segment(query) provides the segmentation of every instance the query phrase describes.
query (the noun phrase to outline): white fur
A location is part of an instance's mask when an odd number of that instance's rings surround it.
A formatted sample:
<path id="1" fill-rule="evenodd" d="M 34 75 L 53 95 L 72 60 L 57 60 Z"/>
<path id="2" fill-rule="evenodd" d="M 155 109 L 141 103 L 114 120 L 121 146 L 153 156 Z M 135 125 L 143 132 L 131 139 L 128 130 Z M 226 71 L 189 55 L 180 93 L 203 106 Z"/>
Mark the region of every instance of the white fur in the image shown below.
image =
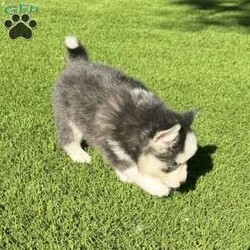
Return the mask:
<path id="1" fill-rule="evenodd" d="M 79 43 L 78 39 L 74 36 L 67 36 L 65 39 L 65 43 L 67 48 L 71 49 L 75 49 L 75 48 L 79 47 Z"/>
<path id="2" fill-rule="evenodd" d="M 163 183 L 170 188 L 175 188 L 179 187 L 182 183 L 186 181 L 187 175 L 187 165 L 185 164 L 182 165 L 175 170 L 169 173 L 163 174 L 162 170 L 165 166 L 165 163 L 161 161 L 156 157 L 152 154 L 149 154 L 145 155 L 141 155 L 138 162 L 139 167 L 143 175 L 151 176 L 157 178 L 158 174 L 159 175 Z"/>
<path id="3" fill-rule="evenodd" d="M 186 162 L 194 155 L 197 149 L 197 141 L 195 136 L 193 132 L 192 132 L 187 133 L 187 134 L 184 146 L 184 149 L 182 153 L 178 154 L 178 156 L 176 158 L 176 162 L 182 165 L 177 169 L 174 171 L 169 173 L 167 176 L 165 183 L 169 186 L 175 188 L 179 187 L 181 183 L 185 182 L 187 178 L 187 166 Z"/>
<path id="4" fill-rule="evenodd" d="M 138 169 L 136 165 L 132 165 L 132 166 L 128 168 L 122 172 L 119 171 L 119 175 L 123 177 L 122 178 L 129 180 L 131 181 L 129 182 L 136 182 L 136 181 L 138 177 L 139 173 Z"/>
<path id="5" fill-rule="evenodd" d="M 74 135 L 74 140 L 79 143 L 81 143 L 81 141 L 83 136 L 81 131 L 80 130 L 73 122 L 69 121 L 69 125 L 71 128 Z"/>
<path id="6" fill-rule="evenodd" d="M 136 183 L 139 186 L 144 190 L 150 194 L 153 195 L 155 195 L 160 197 L 164 196 L 168 196 L 171 190 L 171 188 L 170 188 L 158 179 L 157 178 L 153 178 L 149 176 L 144 175 L 146 176 L 141 175 L 138 179 Z"/>
<path id="7" fill-rule="evenodd" d="M 185 164 L 182 166 L 182 170 L 180 174 L 180 178 L 179 179 L 181 183 L 184 183 L 186 181 L 187 177 L 187 166 L 188 168 L 187 164 Z"/>
<path id="8" fill-rule="evenodd" d="M 178 163 L 185 163 L 194 155 L 197 150 L 197 141 L 195 136 L 193 132 L 188 132 L 186 138 L 184 147 L 184 151 L 177 156 L 176 161 Z"/>
<path id="9" fill-rule="evenodd" d="M 74 137 L 74 139 L 71 143 L 64 145 L 64 149 L 69 156 L 70 156 L 73 161 L 83 163 L 90 163 L 91 159 L 91 158 L 87 152 L 86 152 L 82 149 L 80 144 L 82 139 L 82 134 L 80 130 L 73 122 L 69 121 L 69 126 L 71 127 Z"/>
<path id="10" fill-rule="evenodd" d="M 197 150 L 197 141 L 195 136 L 193 132 L 189 132 L 186 137 L 185 143 L 184 146 L 184 151 L 177 156 L 176 161 L 178 163 L 182 165 L 179 168 L 172 172 L 168 173 L 167 177 L 164 181 L 164 183 L 170 187 L 175 188 L 179 187 L 181 183 L 185 182 L 187 177 L 187 166 L 186 162 L 194 155 Z"/>
<path id="11" fill-rule="evenodd" d="M 184 151 L 177 156 L 176 161 L 178 163 L 182 165 L 179 168 L 174 171 L 167 174 L 166 177 L 167 177 L 164 181 L 164 183 L 170 187 L 175 188 L 179 187 L 181 183 L 185 182 L 187 177 L 187 166 L 186 162 L 194 155 L 197 150 L 197 141 L 195 136 L 193 132 L 192 132 L 187 133 L 187 134 L 184 146 Z"/>
<path id="12" fill-rule="evenodd" d="M 116 173 L 121 181 L 126 182 L 134 183 L 150 194 L 153 195 L 160 196 L 160 197 L 169 195 L 171 188 L 175 188 L 179 187 L 182 182 L 185 182 L 187 175 L 187 166 L 188 165 L 184 164 L 174 171 L 166 174 L 164 180 L 157 178 L 157 171 L 161 172 L 165 165 L 162 161 L 158 160 L 153 154 L 142 155 L 139 159 L 138 163 L 141 168 L 139 171 L 137 166 L 121 147 L 118 141 L 108 140 L 108 144 L 110 145 L 113 152 L 120 160 L 125 160 L 131 163 L 131 167 L 122 172 L 116 169 Z"/>
<path id="13" fill-rule="evenodd" d="M 122 182 L 132 183 L 132 180 L 126 175 L 122 172 L 118 170 L 115 170 L 117 175 Z"/>
<path id="14" fill-rule="evenodd" d="M 111 147 L 112 152 L 119 158 L 117 159 L 124 160 L 131 163 L 132 162 L 133 162 L 131 158 L 121 147 L 119 143 L 119 142 L 108 139 L 107 141 L 108 143 Z"/>
<path id="15" fill-rule="evenodd" d="M 140 170 L 143 174 L 151 175 L 151 174 L 153 175 L 158 172 L 162 172 L 162 170 L 165 166 L 165 163 L 162 161 L 161 161 L 156 157 L 152 154 L 150 153 L 146 154 L 141 154 L 138 160 L 138 166 Z"/>
<path id="16" fill-rule="evenodd" d="M 73 142 L 72 143 L 65 145 L 64 144 L 64 148 L 67 153 L 71 158 L 74 162 L 86 163 L 90 163 L 91 159 L 91 158 L 88 153 L 87 153 L 81 148 L 80 144 Z"/>
<path id="17" fill-rule="evenodd" d="M 121 173 L 120 171 L 118 174 L 119 178 L 126 182 L 132 182 L 134 183 L 140 187 L 145 191 L 152 195 L 155 195 L 160 197 L 169 195 L 171 189 L 157 178 L 154 178 L 148 175 L 144 175 L 139 172 L 137 166 L 132 166 Z"/>
<path id="18" fill-rule="evenodd" d="M 165 179 L 164 182 L 168 187 L 174 188 L 178 188 L 181 184 L 185 182 L 187 177 L 187 166 L 188 165 L 184 164 L 174 171 L 167 174 Z"/>

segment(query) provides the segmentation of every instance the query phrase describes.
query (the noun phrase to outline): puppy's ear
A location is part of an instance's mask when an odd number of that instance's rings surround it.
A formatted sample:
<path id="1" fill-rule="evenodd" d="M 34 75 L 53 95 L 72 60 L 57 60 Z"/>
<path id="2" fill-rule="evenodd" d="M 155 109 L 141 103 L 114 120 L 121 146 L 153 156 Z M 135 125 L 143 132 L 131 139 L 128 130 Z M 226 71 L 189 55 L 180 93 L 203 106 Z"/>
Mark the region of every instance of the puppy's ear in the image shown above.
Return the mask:
<path id="1" fill-rule="evenodd" d="M 179 133 L 180 128 L 181 130 L 181 125 L 179 124 L 177 124 L 170 128 L 170 129 L 157 132 L 154 137 L 153 140 L 156 143 L 165 143 L 173 141 L 178 135 Z"/>
<path id="2" fill-rule="evenodd" d="M 191 126 L 193 122 L 196 117 L 198 112 L 194 110 L 190 110 L 192 111 L 188 111 L 182 114 L 183 118 L 184 118 L 185 122 L 188 126 Z"/>

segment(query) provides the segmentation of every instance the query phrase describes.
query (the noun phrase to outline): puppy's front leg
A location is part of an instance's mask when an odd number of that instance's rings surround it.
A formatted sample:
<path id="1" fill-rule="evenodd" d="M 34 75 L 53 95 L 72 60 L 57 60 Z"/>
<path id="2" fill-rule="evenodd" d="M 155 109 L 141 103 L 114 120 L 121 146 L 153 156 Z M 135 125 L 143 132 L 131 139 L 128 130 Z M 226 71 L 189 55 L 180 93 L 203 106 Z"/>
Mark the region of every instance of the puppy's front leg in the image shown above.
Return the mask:
<path id="1" fill-rule="evenodd" d="M 131 166 L 122 172 L 118 170 L 116 170 L 116 172 L 121 181 L 126 182 L 134 183 L 140 187 L 145 191 L 152 195 L 155 195 L 160 197 L 169 195 L 171 189 L 158 179 L 150 176 L 148 175 L 142 175 L 139 171 L 137 167 L 138 166 Z"/>
<path id="2" fill-rule="evenodd" d="M 122 182 L 132 183 L 133 182 L 128 175 L 124 174 L 125 173 L 119 170 L 115 170 L 118 177 Z"/>

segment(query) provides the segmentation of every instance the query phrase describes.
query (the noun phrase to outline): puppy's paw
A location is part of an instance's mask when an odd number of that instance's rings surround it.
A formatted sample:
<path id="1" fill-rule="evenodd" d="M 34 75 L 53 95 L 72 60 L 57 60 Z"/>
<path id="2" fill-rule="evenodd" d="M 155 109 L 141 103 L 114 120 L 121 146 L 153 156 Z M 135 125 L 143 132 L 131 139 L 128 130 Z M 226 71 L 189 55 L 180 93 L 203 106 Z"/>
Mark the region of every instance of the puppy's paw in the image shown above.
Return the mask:
<path id="1" fill-rule="evenodd" d="M 81 148 L 80 146 L 74 143 L 70 143 L 72 144 L 65 145 L 64 148 L 67 153 L 74 162 L 83 163 L 90 163 L 91 159 L 90 155 L 82 149 Z"/>
<path id="2" fill-rule="evenodd" d="M 80 153 L 82 154 L 75 155 L 72 157 L 71 157 L 74 162 L 83 163 L 87 163 L 88 165 L 91 161 L 91 158 L 89 154 L 83 151 L 83 152 Z"/>
<path id="3" fill-rule="evenodd" d="M 187 176 L 187 165 L 185 164 L 175 171 L 174 171 L 167 176 L 169 177 L 165 179 L 164 182 L 168 187 L 172 188 L 176 188 L 180 187 L 180 185 L 186 182 Z"/>
<path id="4" fill-rule="evenodd" d="M 118 170 L 116 170 L 116 173 L 118 177 L 122 182 L 131 183 L 132 183 L 132 181 L 129 177 Z"/>
<path id="5" fill-rule="evenodd" d="M 159 180 L 149 177 L 145 176 L 139 181 L 141 182 L 137 183 L 141 188 L 147 192 L 152 195 L 158 196 L 160 197 L 167 196 L 170 194 L 171 190 L 171 188 L 170 188 Z"/>
<path id="6" fill-rule="evenodd" d="M 143 187 L 143 188 L 145 191 L 152 195 L 160 197 L 167 196 L 170 194 L 171 190 L 172 189 L 164 185 L 154 185 L 156 186 L 146 187 L 147 188 Z"/>

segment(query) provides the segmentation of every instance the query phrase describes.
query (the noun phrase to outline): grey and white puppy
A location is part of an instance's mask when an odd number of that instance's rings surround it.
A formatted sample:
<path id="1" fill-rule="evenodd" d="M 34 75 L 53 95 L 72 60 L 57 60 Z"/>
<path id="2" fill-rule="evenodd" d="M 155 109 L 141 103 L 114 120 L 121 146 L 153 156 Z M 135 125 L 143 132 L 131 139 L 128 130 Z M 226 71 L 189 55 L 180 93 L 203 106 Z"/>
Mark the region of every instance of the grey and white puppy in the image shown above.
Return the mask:
<path id="1" fill-rule="evenodd" d="M 67 154 L 76 162 L 87 163 L 91 162 L 91 156 L 80 147 L 83 141 L 97 148 L 111 164 L 122 181 L 134 183 L 152 195 L 167 196 L 173 188 L 179 187 L 181 183 L 185 182 L 187 175 L 187 162 L 195 153 L 197 149 L 197 143 L 196 138 L 190 127 L 195 117 L 195 111 L 190 111 L 183 113 L 177 113 L 165 106 L 154 93 L 150 92 L 142 83 L 113 68 L 89 61 L 86 50 L 76 37 L 70 35 L 65 41 L 68 52 L 68 65 L 60 77 L 56 85 L 54 99 L 54 106 L 55 116 L 60 142 Z"/>

